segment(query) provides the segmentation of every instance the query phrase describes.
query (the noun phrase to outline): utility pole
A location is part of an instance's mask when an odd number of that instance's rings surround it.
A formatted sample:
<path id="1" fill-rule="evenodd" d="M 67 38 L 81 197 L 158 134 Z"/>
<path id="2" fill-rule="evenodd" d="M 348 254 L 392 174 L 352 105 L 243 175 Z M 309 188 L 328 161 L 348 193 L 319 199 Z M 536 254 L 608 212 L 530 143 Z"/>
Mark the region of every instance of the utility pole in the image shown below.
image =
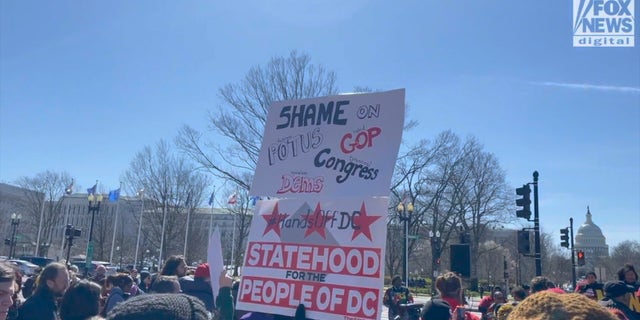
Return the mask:
<path id="1" fill-rule="evenodd" d="M 534 199 L 534 217 L 535 249 L 535 262 L 536 276 L 542 276 L 541 251 L 540 234 L 539 211 L 538 198 L 539 200 L 538 189 L 538 179 L 539 175 L 538 171 L 533 171 Z"/>
<path id="2" fill-rule="evenodd" d="M 573 218 L 570 218 L 570 236 L 571 252 L 572 272 L 572 282 L 573 290 L 575 290 L 576 286 L 576 267 L 574 241 L 573 222 Z"/>

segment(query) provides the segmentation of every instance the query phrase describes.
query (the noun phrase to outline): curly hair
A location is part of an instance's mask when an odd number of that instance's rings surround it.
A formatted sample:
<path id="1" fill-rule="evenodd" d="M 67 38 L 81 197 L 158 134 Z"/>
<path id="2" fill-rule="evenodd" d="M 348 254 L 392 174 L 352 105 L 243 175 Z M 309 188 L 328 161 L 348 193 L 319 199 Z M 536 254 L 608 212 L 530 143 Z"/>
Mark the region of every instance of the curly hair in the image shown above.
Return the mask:
<path id="1" fill-rule="evenodd" d="M 447 272 L 437 278 L 435 283 L 436 289 L 440 292 L 441 296 L 445 297 L 449 297 L 459 299 L 462 287 L 462 280 L 455 273 L 451 272 Z"/>

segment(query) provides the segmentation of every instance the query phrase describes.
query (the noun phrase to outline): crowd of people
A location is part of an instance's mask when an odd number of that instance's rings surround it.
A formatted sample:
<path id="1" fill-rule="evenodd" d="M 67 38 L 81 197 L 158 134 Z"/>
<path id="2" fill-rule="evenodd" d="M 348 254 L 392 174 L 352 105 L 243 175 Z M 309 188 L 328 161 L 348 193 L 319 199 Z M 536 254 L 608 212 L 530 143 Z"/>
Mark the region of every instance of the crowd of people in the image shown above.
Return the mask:
<path id="1" fill-rule="evenodd" d="M 617 272 L 618 280 L 598 284 L 596 273 L 587 272 L 585 279 L 576 286 L 575 292 L 569 293 L 558 287 L 546 277 L 540 276 L 532 279 L 530 285 L 517 286 L 509 290 L 510 298 L 502 288 L 494 287 L 490 293 L 482 298 L 477 307 L 477 313 L 471 312 L 464 296 L 464 286 L 461 278 L 453 272 L 441 274 L 434 283 L 438 294 L 427 302 L 422 308 L 419 319 L 410 313 L 414 298 L 408 288 L 403 286 L 400 276 L 393 277 L 391 287 L 384 292 L 383 304 L 388 307 L 388 316 L 390 320 L 409 320 L 413 319 L 430 320 L 527 320 L 531 319 L 566 320 L 576 319 L 619 320 L 640 320 L 640 284 L 637 273 L 632 264 L 626 264 Z"/>
<path id="2" fill-rule="evenodd" d="M 205 263 L 198 266 L 193 274 L 187 274 L 187 264 L 183 256 L 171 256 L 166 261 L 160 272 L 154 274 L 144 271 L 139 273 L 135 269 L 110 275 L 104 266 L 98 266 L 93 277 L 83 278 L 76 266 L 52 262 L 22 284 L 22 276 L 16 267 L 4 262 L 0 262 L 0 320 L 98 320 L 102 319 L 119 320 L 170 319 L 183 320 L 238 320 L 242 314 L 243 319 L 305 319 L 305 311 L 303 306 L 298 308 L 296 316 L 264 318 L 264 314 L 235 312 L 233 290 L 233 279 L 223 271 L 219 276 L 218 281 L 220 288 L 215 297 L 212 289 L 209 265 Z"/>
<path id="3" fill-rule="evenodd" d="M 214 319 L 218 320 L 307 319 L 304 305 L 299 305 L 294 315 L 288 316 L 274 315 L 257 312 L 242 312 L 234 308 L 238 285 L 224 270 L 218 277 L 220 288 L 215 296 L 212 290 L 209 265 L 205 263 L 198 266 L 193 274 L 187 274 L 187 264 L 183 256 L 170 256 L 159 273 L 153 275 L 144 270 L 138 274 L 136 269 L 107 276 L 105 267 L 98 267 L 94 276 L 83 279 L 76 267 L 60 263 L 50 263 L 36 275 L 27 279 L 24 283 L 18 270 L 9 264 L 0 261 L 0 320 L 130 320 L 160 319 L 197 320 Z M 414 299 L 408 288 L 404 287 L 399 276 L 393 277 L 391 287 L 384 291 L 383 304 L 388 307 L 388 319 L 457 320 L 584 319 L 640 320 L 639 306 L 630 305 L 640 297 L 640 285 L 637 272 L 631 263 L 619 269 L 617 281 L 598 283 L 596 274 L 590 271 L 576 287 L 574 293 L 568 293 L 544 277 L 534 277 L 529 286 L 516 287 L 507 292 L 497 286 L 477 304 L 480 317 L 468 310 L 462 279 L 453 272 L 443 273 L 434 282 L 438 294 L 426 303 L 421 310 L 411 308 Z"/>

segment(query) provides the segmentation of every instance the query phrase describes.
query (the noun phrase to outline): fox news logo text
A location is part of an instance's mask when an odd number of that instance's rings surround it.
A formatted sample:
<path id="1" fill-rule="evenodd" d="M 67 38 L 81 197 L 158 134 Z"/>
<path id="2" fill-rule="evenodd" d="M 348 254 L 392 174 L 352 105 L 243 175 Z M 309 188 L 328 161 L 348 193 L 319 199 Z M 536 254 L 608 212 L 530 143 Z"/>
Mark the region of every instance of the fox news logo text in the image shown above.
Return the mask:
<path id="1" fill-rule="evenodd" d="M 634 0 L 573 0 L 573 47 L 634 47 Z"/>

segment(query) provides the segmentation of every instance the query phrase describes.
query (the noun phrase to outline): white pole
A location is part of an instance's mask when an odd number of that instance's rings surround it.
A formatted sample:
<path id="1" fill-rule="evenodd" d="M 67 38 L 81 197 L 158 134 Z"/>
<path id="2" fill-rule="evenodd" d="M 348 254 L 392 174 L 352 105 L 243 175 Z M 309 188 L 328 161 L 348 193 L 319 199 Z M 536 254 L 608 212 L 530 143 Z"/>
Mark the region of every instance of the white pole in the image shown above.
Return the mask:
<path id="1" fill-rule="evenodd" d="M 141 199 L 141 208 L 139 220 L 139 226 L 138 230 L 136 246 L 134 262 L 134 269 L 137 265 L 140 240 L 141 231 L 143 214 L 144 210 L 144 189 L 140 189 L 138 193 L 140 195 Z"/>
<path id="2" fill-rule="evenodd" d="M 167 201 L 170 199 L 165 199 L 164 205 L 163 216 L 161 239 L 160 250 L 158 260 L 158 266 L 159 270 L 162 267 L 163 263 L 162 257 L 163 253 L 164 240 L 165 228 L 167 209 Z"/>
<path id="3" fill-rule="evenodd" d="M 236 215 L 235 213 L 231 213 L 233 214 L 233 222 L 232 239 L 231 262 L 234 267 L 234 271 L 236 268 L 236 264 L 235 266 L 236 261 L 235 256 L 235 252 L 236 232 Z"/>
<path id="4" fill-rule="evenodd" d="M 40 239 L 41 235 L 44 211 L 46 202 L 46 192 L 43 192 L 43 202 L 41 207 L 40 218 L 39 223 L 37 236 L 36 245 L 34 256 L 39 256 Z"/>
<path id="5" fill-rule="evenodd" d="M 211 211 L 209 227 L 209 234 L 208 238 L 211 238 L 213 227 L 213 216 L 214 212 L 215 194 L 215 185 L 213 190 L 211 204 Z"/>
<path id="6" fill-rule="evenodd" d="M 113 253 L 114 251 L 115 239 L 116 235 L 118 218 L 119 208 L 119 202 L 120 204 L 119 197 L 116 200 L 116 211 L 114 220 L 114 224 L 112 240 L 111 248 L 110 253 L 109 263 L 112 264 Z M 122 182 L 121 181 L 119 187 L 119 191 L 122 186 Z"/>
<path id="7" fill-rule="evenodd" d="M 186 261 L 187 253 L 187 245 L 189 230 L 190 219 L 191 209 L 189 206 L 188 201 L 186 205 L 187 209 L 187 215 L 186 228 L 184 244 L 183 255 L 185 258 Z M 189 198 L 190 197 L 186 198 L 189 199 Z"/>

